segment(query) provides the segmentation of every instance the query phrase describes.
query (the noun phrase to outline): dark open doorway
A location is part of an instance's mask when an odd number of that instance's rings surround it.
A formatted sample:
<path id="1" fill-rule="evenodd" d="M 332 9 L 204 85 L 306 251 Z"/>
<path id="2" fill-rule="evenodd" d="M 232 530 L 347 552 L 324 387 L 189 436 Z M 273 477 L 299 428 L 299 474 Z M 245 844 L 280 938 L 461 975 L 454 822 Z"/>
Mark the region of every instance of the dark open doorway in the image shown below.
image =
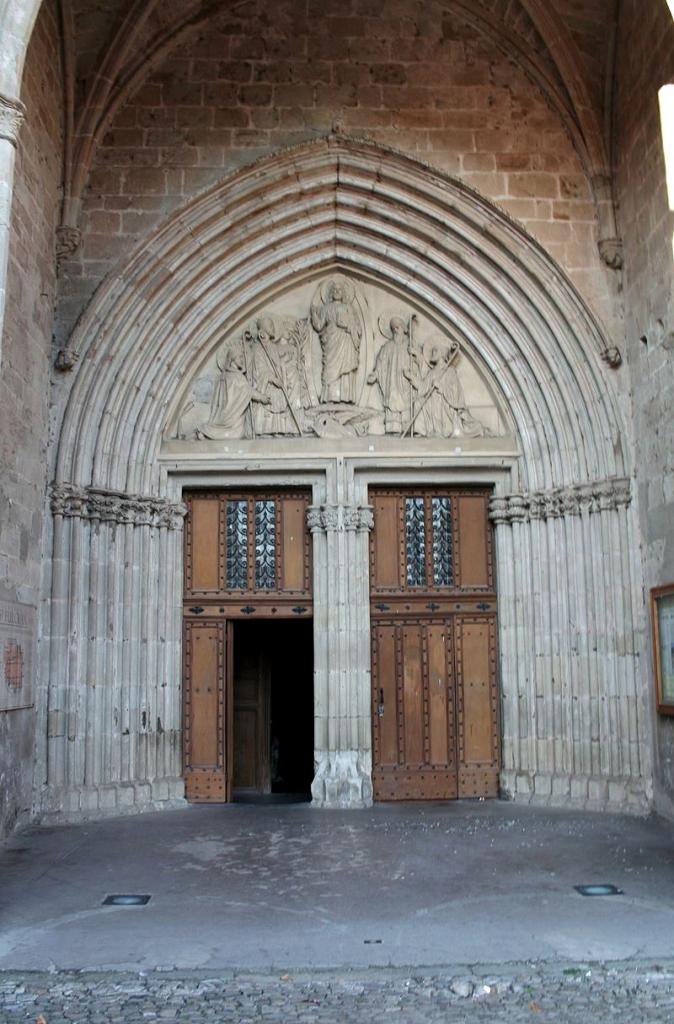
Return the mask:
<path id="1" fill-rule="evenodd" d="M 233 625 L 233 677 L 234 729 L 233 797 L 237 801 L 267 801 L 300 799 L 309 800 L 314 768 L 313 759 L 313 625 L 311 620 L 259 620 L 254 622 L 236 621 Z"/>

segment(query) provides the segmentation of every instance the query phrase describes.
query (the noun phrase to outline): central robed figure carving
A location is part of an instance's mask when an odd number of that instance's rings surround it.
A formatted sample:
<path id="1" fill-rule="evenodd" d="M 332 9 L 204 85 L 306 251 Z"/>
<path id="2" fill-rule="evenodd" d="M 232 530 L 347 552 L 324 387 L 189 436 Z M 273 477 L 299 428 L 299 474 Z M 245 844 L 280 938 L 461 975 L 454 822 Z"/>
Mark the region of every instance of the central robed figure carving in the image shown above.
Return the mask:
<path id="1" fill-rule="evenodd" d="M 457 340 L 416 313 L 393 305 L 397 301 L 371 284 L 360 284 L 338 273 L 323 279 L 304 300 L 306 315 L 293 315 L 281 307 L 298 304 L 280 301 L 278 310 L 266 309 L 244 328 L 227 334 L 204 372 L 192 382 L 169 434 L 175 440 L 254 439 L 273 436 L 354 437 L 385 434 L 404 438 L 484 437 L 502 433 L 500 417 L 488 390 L 462 352 Z"/>

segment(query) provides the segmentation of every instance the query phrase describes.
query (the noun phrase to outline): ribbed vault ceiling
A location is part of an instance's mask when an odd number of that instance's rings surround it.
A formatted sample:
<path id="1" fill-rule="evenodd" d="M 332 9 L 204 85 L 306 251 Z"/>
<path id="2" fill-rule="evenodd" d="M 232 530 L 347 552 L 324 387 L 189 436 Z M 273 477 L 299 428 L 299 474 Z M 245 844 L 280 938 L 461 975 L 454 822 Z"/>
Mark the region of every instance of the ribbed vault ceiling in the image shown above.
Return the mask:
<path id="1" fill-rule="evenodd" d="M 77 224 L 79 204 L 97 148 L 119 105 L 180 46 L 200 32 L 207 32 L 209 20 L 229 11 L 239 16 L 247 14 L 248 0 L 91 0 L 60 0 L 65 40 L 66 75 L 70 109 L 69 165 L 66 169 L 65 223 Z M 551 105 L 557 108 L 574 140 L 591 179 L 609 174 L 612 79 L 617 0 L 444 0 L 449 13 L 463 17 L 476 32 L 486 34 L 532 77 L 548 96 Z M 300 11 L 339 13 L 335 4 L 300 0 L 288 7 L 289 24 Z M 423 24 L 424 0 L 409 0 L 395 7 L 399 15 Z M 386 0 L 368 0 L 360 5 L 370 16 L 387 9 Z M 251 32 L 265 31 L 253 18 Z"/>

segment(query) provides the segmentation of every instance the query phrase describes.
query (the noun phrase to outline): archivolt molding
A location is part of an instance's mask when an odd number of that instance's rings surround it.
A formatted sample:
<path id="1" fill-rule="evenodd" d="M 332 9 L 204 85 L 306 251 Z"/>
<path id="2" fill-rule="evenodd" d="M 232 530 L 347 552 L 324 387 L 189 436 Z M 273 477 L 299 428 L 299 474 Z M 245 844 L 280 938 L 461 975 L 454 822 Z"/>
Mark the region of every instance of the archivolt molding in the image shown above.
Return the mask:
<path id="1" fill-rule="evenodd" d="M 513 493 L 508 495 L 492 497 L 490 504 L 490 519 L 496 525 L 511 525 L 516 522 L 527 522 L 533 520 L 542 520 L 610 511 L 629 506 L 632 499 L 630 481 L 624 478 L 596 482 L 582 486 L 576 486 L 529 493 Z"/>
<path id="2" fill-rule="evenodd" d="M 2 58 L 0 62 L 0 92 L 6 96 L 18 96 L 20 92 L 25 56 L 32 31 L 42 0 L 4 0 L 0 5 L 0 39 L 2 43 Z"/>
<path id="3" fill-rule="evenodd" d="M 536 490 L 625 474 L 622 418 L 601 357 L 608 343 L 585 303 L 554 261 L 519 225 L 465 185 L 388 149 L 335 136 L 276 155 L 246 168 L 191 202 L 144 242 L 124 266 L 104 283 L 73 335 L 68 350 L 82 355 L 68 396 L 59 443 L 56 478 L 128 492 L 155 493 L 162 483 L 156 455 L 169 408 L 180 386 L 216 346 L 225 329 L 244 323 L 251 310 L 303 279 L 316 278 L 330 270 L 362 275 L 410 298 L 448 328 L 501 388 L 501 401 L 511 410 L 523 452 L 521 486 Z"/>
<path id="4" fill-rule="evenodd" d="M 188 511 L 185 505 L 160 498 L 118 493 L 95 488 L 79 487 L 65 483 L 52 485 L 50 499 L 51 512 L 55 516 L 145 526 L 175 530 L 182 529 L 183 520 Z"/>

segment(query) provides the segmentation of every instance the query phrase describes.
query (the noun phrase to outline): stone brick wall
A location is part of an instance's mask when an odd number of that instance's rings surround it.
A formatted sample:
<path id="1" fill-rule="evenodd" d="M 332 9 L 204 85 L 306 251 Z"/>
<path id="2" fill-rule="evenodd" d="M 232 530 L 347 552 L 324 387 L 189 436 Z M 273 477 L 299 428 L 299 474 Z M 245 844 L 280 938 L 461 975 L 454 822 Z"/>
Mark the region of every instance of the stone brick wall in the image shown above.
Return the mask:
<path id="1" fill-rule="evenodd" d="M 662 85 L 674 81 L 674 24 L 665 0 L 624 0 L 618 54 L 618 81 L 615 116 L 619 222 L 625 245 L 624 291 L 626 314 L 626 347 L 631 378 L 638 487 L 646 588 L 674 582 L 674 273 L 672 246 L 674 219 L 668 202 L 657 91 Z M 674 811 L 674 720 L 656 719 L 656 784 L 660 808 Z"/>
<path id="2" fill-rule="evenodd" d="M 517 217 L 562 265 L 612 333 L 616 327 L 615 275 L 602 265 L 597 255 L 595 213 L 586 176 L 563 124 L 537 88 L 495 42 L 479 35 L 455 13 L 430 0 L 285 0 L 272 4 L 254 0 L 214 19 L 165 60 L 117 114 L 94 163 L 84 202 L 82 248 L 65 269 L 58 331 L 61 344 L 101 279 L 133 244 L 176 208 L 238 167 L 275 150 L 325 134 L 338 122 L 345 132 L 397 148 L 469 183 Z"/>
<path id="3" fill-rule="evenodd" d="M 39 599 L 49 413 L 49 369 L 56 284 L 53 251 L 60 196 L 62 149 L 62 88 L 57 8 L 55 0 L 46 0 L 38 19 L 28 51 L 21 97 L 27 109 L 17 152 L 13 203 L 7 307 L 0 372 L 0 597 L 36 607 Z M 0 712 L 0 837 L 30 809 L 34 752 L 35 710 Z"/>

